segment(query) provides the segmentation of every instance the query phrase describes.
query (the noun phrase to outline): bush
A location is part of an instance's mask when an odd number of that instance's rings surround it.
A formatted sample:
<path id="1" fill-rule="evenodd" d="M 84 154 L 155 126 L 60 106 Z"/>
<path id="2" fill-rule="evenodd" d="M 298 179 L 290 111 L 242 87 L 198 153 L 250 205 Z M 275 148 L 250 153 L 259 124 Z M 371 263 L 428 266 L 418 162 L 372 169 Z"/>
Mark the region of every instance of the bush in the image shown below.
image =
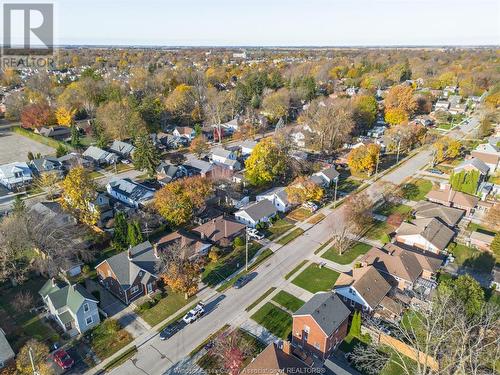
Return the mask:
<path id="1" fill-rule="evenodd" d="M 256 229 L 261 230 L 263 230 L 267 228 L 268 226 L 268 224 L 264 222 L 260 222 L 256 225 Z"/>
<path id="2" fill-rule="evenodd" d="M 391 242 L 391 238 L 390 237 L 387 233 L 383 233 L 380 239 L 380 240 L 383 244 L 387 244 L 387 243 Z"/>
<path id="3" fill-rule="evenodd" d="M 245 240 L 240 236 L 235 238 L 233 243 L 235 247 L 240 247 L 244 245 L 245 245 Z"/>
<path id="4" fill-rule="evenodd" d="M 86 275 L 90 273 L 91 271 L 91 270 L 90 266 L 86 264 L 86 266 L 85 264 L 82 268 L 82 273 Z"/>

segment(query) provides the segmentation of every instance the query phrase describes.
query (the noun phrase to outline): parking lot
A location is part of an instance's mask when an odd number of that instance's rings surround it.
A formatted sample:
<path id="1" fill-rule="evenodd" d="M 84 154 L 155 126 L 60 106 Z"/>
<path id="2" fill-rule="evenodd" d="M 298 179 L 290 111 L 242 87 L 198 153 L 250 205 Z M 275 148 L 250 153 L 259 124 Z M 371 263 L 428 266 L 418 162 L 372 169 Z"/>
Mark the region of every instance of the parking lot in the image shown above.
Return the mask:
<path id="1" fill-rule="evenodd" d="M 32 152 L 34 154 L 40 153 L 44 155 L 52 154 L 56 151 L 50 147 L 30 139 L 6 130 L 0 132 L 0 165 L 17 161 L 26 161 L 28 152 Z"/>

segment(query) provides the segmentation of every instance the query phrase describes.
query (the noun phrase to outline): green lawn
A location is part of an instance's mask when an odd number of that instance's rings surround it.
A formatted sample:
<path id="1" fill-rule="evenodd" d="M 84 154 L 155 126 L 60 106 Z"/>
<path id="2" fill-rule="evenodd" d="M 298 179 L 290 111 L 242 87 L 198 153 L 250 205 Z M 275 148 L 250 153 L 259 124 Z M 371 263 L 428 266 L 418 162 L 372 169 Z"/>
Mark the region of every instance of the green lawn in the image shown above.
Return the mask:
<path id="1" fill-rule="evenodd" d="M 337 187 L 337 190 L 345 193 L 349 193 L 355 190 L 360 186 L 362 185 L 362 181 L 350 178 L 348 178 L 340 181 Z"/>
<path id="2" fill-rule="evenodd" d="M 402 204 L 385 203 L 381 206 L 375 210 L 375 213 L 380 215 L 389 216 L 393 214 L 400 214 L 404 216 L 407 216 L 412 210 L 413 209 L 409 206 Z"/>
<path id="3" fill-rule="evenodd" d="M 339 273 L 330 269 L 326 267 L 320 268 L 318 264 L 311 264 L 291 282 L 300 287 L 313 293 L 321 291 L 329 291 L 333 286 L 339 275 Z"/>
<path id="4" fill-rule="evenodd" d="M 455 263 L 460 266 L 469 267 L 479 272 L 486 273 L 490 273 L 496 262 L 497 261 L 493 255 L 489 253 L 479 251 L 470 247 L 460 244 L 452 243 L 449 247 L 449 249 L 455 258 Z"/>
<path id="5" fill-rule="evenodd" d="M 205 268 L 202 274 L 202 281 L 209 286 L 214 286 L 223 281 L 245 265 L 245 247 L 243 246 L 237 248 L 225 256 L 221 257 L 217 262 L 209 263 Z M 261 245 L 257 243 L 253 243 L 249 246 L 248 255 L 249 261 L 252 259 L 261 247 Z"/>
<path id="6" fill-rule="evenodd" d="M 273 240 L 277 238 L 286 232 L 294 227 L 294 224 L 289 221 L 285 219 L 280 219 L 267 228 L 266 232 L 268 233 L 268 238 L 269 240 Z"/>
<path id="7" fill-rule="evenodd" d="M 397 363 L 401 363 L 401 357 L 396 354 L 392 354 L 383 368 L 379 375 L 399 375 L 403 373 L 403 367 Z M 409 358 L 405 356 L 403 357 L 404 363 L 408 369 L 412 368 L 416 370 L 416 362 Z"/>
<path id="8" fill-rule="evenodd" d="M 276 287 L 272 287 L 269 289 L 262 295 L 245 309 L 247 312 L 251 310 L 256 306 L 262 301 L 275 290 L 276 290 Z"/>
<path id="9" fill-rule="evenodd" d="M 348 334 L 344 339 L 341 344 L 340 343 L 339 349 L 345 353 L 349 353 L 353 351 L 354 347 L 358 344 L 365 345 L 366 347 L 367 343 L 368 342 L 363 341 L 363 338 L 359 338 L 351 335 L 352 334 Z"/>
<path id="10" fill-rule="evenodd" d="M 282 245 L 286 245 L 287 244 L 293 240 L 301 235 L 305 231 L 301 228 L 297 228 L 292 231 L 278 240 L 277 242 Z"/>
<path id="11" fill-rule="evenodd" d="M 300 263 L 293 269 L 288 273 L 285 276 L 285 280 L 287 280 L 301 268 L 308 262 L 308 260 L 304 260 Z"/>
<path id="12" fill-rule="evenodd" d="M 167 291 L 167 295 L 159 300 L 154 306 L 150 308 L 145 310 L 137 309 L 136 311 L 146 322 L 152 326 L 154 326 L 162 321 L 168 317 L 174 314 L 179 310 L 191 302 L 196 298 L 193 296 L 186 300 L 184 294 Z"/>
<path id="13" fill-rule="evenodd" d="M 271 303 L 268 302 L 258 310 L 255 314 L 251 316 L 252 319 L 267 329 L 272 333 L 278 337 L 283 339 L 287 339 L 291 332 L 292 328 L 292 318 L 290 314 Z"/>
<path id="14" fill-rule="evenodd" d="M 370 228 L 365 234 L 365 237 L 370 238 L 368 239 L 378 240 L 385 244 L 385 243 L 390 242 L 389 234 L 393 232 L 394 228 L 385 221 L 374 220 L 373 224 Z"/>
<path id="15" fill-rule="evenodd" d="M 409 200 L 418 201 L 423 200 L 428 192 L 432 189 L 433 185 L 431 181 L 423 179 L 418 179 L 418 180 L 410 182 L 406 184 L 401 188 L 404 198 Z"/>
<path id="16" fill-rule="evenodd" d="M 117 320 L 108 319 L 90 331 L 87 335 L 90 341 L 90 346 L 97 356 L 102 360 L 110 356 L 131 342 L 133 338 L 130 333 L 123 329 L 121 327 Z"/>
<path id="17" fill-rule="evenodd" d="M 352 263 L 357 257 L 366 253 L 372 246 L 361 242 L 357 242 L 356 244 L 352 246 L 349 250 L 345 251 L 342 255 L 339 255 L 337 249 L 331 247 L 321 256 L 324 258 L 340 264 L 346 265 Z"/>
<path id="18" fill-rule="evenodd" d="M 285 308 L 290 311 L 294 312 L 304 305 L 304 301 L 296 297 L 285 291 L 282 290 L 272 298 L 272 300 Z"/>

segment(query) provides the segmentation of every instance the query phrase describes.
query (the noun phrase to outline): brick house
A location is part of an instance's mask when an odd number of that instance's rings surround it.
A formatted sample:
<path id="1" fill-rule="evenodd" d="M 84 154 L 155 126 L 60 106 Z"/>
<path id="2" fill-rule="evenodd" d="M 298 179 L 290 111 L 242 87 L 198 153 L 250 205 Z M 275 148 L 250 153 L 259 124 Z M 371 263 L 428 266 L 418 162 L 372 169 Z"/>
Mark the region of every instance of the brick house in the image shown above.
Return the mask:
<path id="1" fill-rule="evenodd" d="M 345 337 L 348 330 L 348 322 L 350 311 L 337 295 L 331 292 L 321 292 L 315 294 L 309 301 L 293 314 L 292 345 L 300 349 L 310 353 L 314 356 L 324 360 L 329 357 L 332 352 Z"/>
<path id="2" fill-rule="evenodd" d="M 126 304 L 128 304 L 141 296 L 153 293 L 157 288 L 157 275 L 159 263 L 159 257 L 155 246 L 147 241 L 120 253 L 115 255 L 103 261 L 96 266 L 97 273 L 100 283 Z"/>

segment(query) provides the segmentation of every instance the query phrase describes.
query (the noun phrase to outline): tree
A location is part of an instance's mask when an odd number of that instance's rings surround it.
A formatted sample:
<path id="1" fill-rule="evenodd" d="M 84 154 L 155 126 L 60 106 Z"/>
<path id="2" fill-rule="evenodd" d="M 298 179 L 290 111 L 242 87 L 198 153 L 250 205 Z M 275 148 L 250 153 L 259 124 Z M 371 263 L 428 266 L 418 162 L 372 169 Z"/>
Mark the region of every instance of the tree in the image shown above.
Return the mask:
<path id="1" fill-rule="evenodd" d="M 22 291 L 16 294 L 12 302 L 12 305 L 17 312 L 20 313 L 24 313 L 29 310 L 31 306 L 32 307 L 34 303 L 34 299 L 32 293 L 28 290 L 24 291 Z"/>
<path id="2" fill-rule="evenodd" d="M 290 107 L 290 100 L 291 100 L 289 91 L 285 88 L 282 88 L 277 91 L 272 92 L 265 96 L 262 102 L 262 108 L 267 115 L 271 120 L 276 121 L 283 117 L 286 122 Z"/>
<path id="3" fill-rule="evenodd" d="M 385 142 L 387 146 L 387 150 L 393 152 L 398 150 L 410 150 L 419 145 L 424 144 L 426 138 L 427 130 L 423 125 L 419 124 L 403 124 L 399 125 L 395 125 L 390 127 L 384 134 Z"/>
<path id="4" fill-rule="evenodd" d="M 479 185 L 480 176 L 480 172 L 476 170 L 466 171 L 463 170 L 458 173 L 452 173 L 450 177 L 450 183 L 453 190 L 462 192 L 473 195 L 475 194 Z"/>
<path id="5" fill-rule="evenodd" d="M 67 154 L 68 154 L 69 151 L 63 144 L 59 143 L 56 149 L 56 157 L 61 157 Z"/>
<path id="6" fill-rule="evenodd" d="M 142 233 L 138 219 L 133 221 L 128 223 L 127 235 L 128 243 L 131 246 L 135 246 L 143 242 L 143 238 Z"/>
<path id="7" fill-rule="evenodd" d="M 268 137 L 261 140 L 254 148 L 250 156 L 245 162 L 245 176 L 249 183 L 255 186 L 262 186 L 284 177 L 288 169 L 288 150 L 280 145 L 274 138 Z"/>
<path id="8" fill-rule="evenodd" d="M 35 186 L 43 191 L 47 194 L 47 199 L 52 199 L 60 190 L 59 182 L 60 178 L 59 174 L 55 172 L 45 172 L 35 179 Z"/>
<path id="9" fill-rule="evenodd" d="M 370 145 L 357 147 L 350 151 L 347 157 L 347 162 L 350 168 L 353 172 L 360 173 L 365 173 L 371 175 L 374 171 L 379 158 L 380 152 L 380 147 L 375 144 L 368 144 Z"/>
<path id="10" fill-rule="evenodd" d="M 439 293 L 445 294 L 449 294 L 451 298 L 462 304 L 468 316 L 472 316 L 480 312 L 484 304 L 484 292 L 480 284 L 470 275 L 462 275 L 455 279 L 446 280 L 439 284 Z"/>
<path id="11" fill-rule="evenodd" d="M 18 121 L 21 119 L 21 115 L 25 106 L 26 106 L 28 102 L 25 95 L 22 91 L 17 91 L 10 94 L 10 95 L 5 97 L 5 108 L 6 106 L 5 118 L 10 121 Z"/>
<path id="12" fill-rule="evenodd" d="M 496 256 L 498 258 L 500 255 L 500 233 L 497 233 L 494 238 L 490 246 L 491 250 Z"/>
<path id="13" fill-rule="evenodd" d="M 353 315 L 349 332 L 349 335 L 353 337 L 358 337 L 358 339 L 361 335 L 361 315 L 360 311 L 355 311 Z"/>
<path id="14" fill-rule="evenodd" d="M 147 170 L 148 176 L 152 178 L 156 173 L 156 169 L 160 163 L 160 157 L 158 151 L 154 145 L 151 139 L 148 134 L 142 134 L 137 137 L 135 141 L 135 149 L 132 156 L 133 161 L 135 169 L 143 170 Z"/>
<path id="15" fill-rule="evenodd" d="M 58 107 L 55 112 L 55 114 L 56 120 L 58 125 L 65 126 L 71 126 L 73 123 L 76 110 L 72 109 L 69 109 L 65 107 Z"/>
<path id="16" fill-rule="evenodd" d="M 459 140 L 452 139 L 448 137 L 442 137 L 433 144 L 433 148 L 435 149 L 435 162 L 439 163 L 446 160 L 452 160 L 459 156 L 461 151 L 462 144 Z"/>
<path id="17" fill-rule="evenodd" d="M 352 109 L 348 100 L 332 100 L 316 99 L 310 103 L 309 107 L 303 112 L 299 118 L 300 123 L 306 124 L 310 127 L 317 138 L 317 142 L 319 150 L 325 152 L 330 153 L 336 150 L 348 141 L 355 126 Z"/>
<path id="18" fill-rule="evenodd" d="M 210 183 L 206 178 L 196 176 L 177 180 L 166 185 L 156 193 L 154 201 L 154 206 L 160 215 L 164 217 L 171 225 L 178 226 L 184 224 L 190 220 L 195 210 L 202 208 L 205 203 L 205 199 L 212 193 L 212 187 Z"/>
<path id="19" fill-rule="evenodd" d="M 112 242 L 112 246 L 116 249 L 122 251 L 126 249 L 128 245 L 128 226 L 126 217 L 124 212 L 120 211 L 116 213 L 114 220 L 114 229 Z"/>
<path id="20" fill-rule="evenodd" d="M 63 190 L 61 203 L 64 209 L 68 210 L 81 223 L 91 226 L 96 224 L 100 215 L 97 208 L 93 204 L 97 196 L 96 186 L 89 174 L 82 166 L 71 169 L 61 184 L 62 190 Z"/>
<path id="21" fill-rule="evenodd" d="M 392 109 L 387 109 L 385 112 L 385 120 L 388 124 L 392 125 L 396 125 L 401 124 L 408 122 L 408 114 L 403 109 L 399 108 L 390 108 Z"/>
<path id="22" fill-rule="evenodd" d="M 216 125 L 218 128 L 217 134 L 219 137 L 219 142 L 222 142 L 222 132 L 221 125 L 232 117 L 234 116 L 235 108 L 233 93 L 225 91 L 219 91 L 214 88 L 209 88 L 207 91 L 207 95 L 204 104 L 205 122 L 209 125 Z"/>
<path id="23" fill-rule="evenodd" d="M 353 194 L 348 197 L 343 205 L 349 209 L 344 211 L 344 220 L 350 224 L 351 234 L 358 235 L 369 228 L 373 221 L 373 203 L 369 195 L 362 191 L 361 193 Z"/>
<path id="24" fill-rule="evenodd" d="M 177 292 L 184 293 L 186 299 L 193 295 L 198 291 L 199 273 L 201 269 L 201 266 L 199 262 L 190 260 L 186 255 L 192 251 L 188 247 L 182 246 L 180 242 L 177 242 L 160 252 L 160 276 L 164 283 L 170 287 L 173 291 Z"/>
<path id="25" fill-rule="evenodd" d="M 211 355 L 212 354 L 222 362 L 222 366 L 229 375 L 235 375 L 239 374 L 244 364 L 245 359 L 251 356 L 253 353 L 248 341 L 244 340 L 238 329 L 235 329 L 229 332 L 224 332 L 218 335 L 214 341 L 213 347 L 210 350 Z"/>
<path id="26" fill-rule="evenodd" d="M 16 195 L 13 201 L 12 206 L 12 210 L 13 214 L 17 216 L 25 213 L 26 209 L 26 205 L 25 203 L 19 195 Z"/>
<path id="27" fill-rule="evenodd" d="M 194 121 L 200 120 L 200 116 L 196 114 L 197 104 L 195 98 L 195 88 L 186 84 L 179 84 L 168 96 L 165 101 L 165 107 L 170 114 L 177 122 L 181 123 L 190 124 Z"/>
<path id="28" fill-rule="evenodd" d="M 97 109 L 96 118 L 99 124 L 101 124 L 105 135 L 111 139 L 122 140 L 135 137 L 140 135 L 146 133 L 146 125 L 137 111 L 133 109 L 127 100 L 122 100 L 120 101 L 111 101 L 102 105 Z"/>
<path id="29" fill-rule="evenodd" d="M 308 178 L 301 176 L 295 179 L 294 182 L 285 188 L 289 201 L 294 204 L 301 204 L 307 201 L 320 201 L 324 194 L 324 190 Z"/>
<path id="30" fill-rule="evenodd" d="M 16 367 L 19 375 L 29 375 L 33 374 L 32 364 L 30 357 L 30 352 L 36 370 L 39 375 L 51 375 L 54 373 L 51 367 L 46 365 L 46 361 L 49 355 L 49 350 L 48 346 L 34 339 L 29 339 L 26 343 L 20 350 L 16 358 Z"/>
<path id="31" fill-rule="evenodd" d="M 81 145 L 80 132 L 78 128 L 73 123 L 70 128 L 71 132 L 71 138 L 70 142 L 73 147 L 80 147 Z"/>
<path id="32" fill-rule="evenodd" d="M 197 136 L 192 140 L 189 148 L 190 152 L 195 154 L 198 158 L 209 150 L 209 145 L 206 139 L 203 135 L 202 136 L 201 134 Z"/>
<path id="33" fill-rule="evenodd" d="M 388 92 L 384 100 L 386 110 L 387 109 L 391 109 L 398 108 L 403 111 L 409 116 L 413 114 L 417 108 L 417 103 L 414 97 L 414 91 L 411 86 L 403 85 L 397 85 L 391 87 Z"/>
<path id="34" fill-rule="evenodd" d="M 23 110 L 21 114 L 22 127 L 34 129 L 52 125 L 56 122 L 55 121 L 52 110 L 49 105 L 45 102 L 40 102 L 27 105 Z"/>
<path id="35" fill-rule="evenodd" d="M 377 102 L 374 96 L 370 95 L 356 95 L 353 100 L 354 109 L 353 113 L 353 117 L 357 128 L 359 132 L 369 128 L 374 124 L 378 111 L 378 107 Z"/>

